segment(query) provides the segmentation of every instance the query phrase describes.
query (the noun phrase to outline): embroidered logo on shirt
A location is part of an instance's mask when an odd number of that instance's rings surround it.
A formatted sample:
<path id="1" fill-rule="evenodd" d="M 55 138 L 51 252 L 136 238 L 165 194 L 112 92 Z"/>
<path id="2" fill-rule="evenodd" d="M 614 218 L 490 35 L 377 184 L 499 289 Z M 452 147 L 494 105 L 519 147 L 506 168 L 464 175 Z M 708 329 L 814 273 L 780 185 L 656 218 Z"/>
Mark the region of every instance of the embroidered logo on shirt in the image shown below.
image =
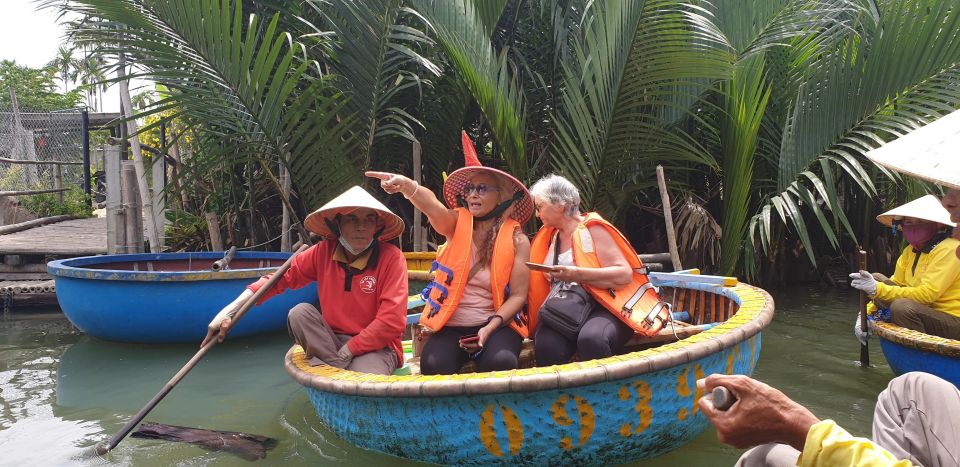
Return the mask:
<path id="1" fill-rule="evenodd" d="M 372 293 L 375 291 L 376 283 L 376 278 L 371 275 L 366 275 L 360 279 L 359 283 L 361 291 L 365 293 Z"/>

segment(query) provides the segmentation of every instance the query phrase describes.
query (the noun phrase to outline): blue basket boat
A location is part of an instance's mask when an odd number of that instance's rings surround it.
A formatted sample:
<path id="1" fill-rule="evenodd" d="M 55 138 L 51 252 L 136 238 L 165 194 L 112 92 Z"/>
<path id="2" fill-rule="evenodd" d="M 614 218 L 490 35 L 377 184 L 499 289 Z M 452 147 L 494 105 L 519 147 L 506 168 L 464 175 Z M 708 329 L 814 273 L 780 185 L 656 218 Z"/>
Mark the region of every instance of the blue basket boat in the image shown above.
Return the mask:
<path id="1" fill-rule="evenodd" d="M 960 388 L 960 341 L 939 337 L 908 329 L 886 322 L 873 322 L 874 333 L 879 337 L 881 348 L 888 363 L 895 374 L 899 375 L 913 371 L 919 371 L 933 374 L 950 382 Z"/>
<path id="2" fill-rule="evenodd" d="M 731 288 L 703 284 L 664 282 L 660 297 L 672 302 L 674 311 L 688 311 L 691 325 L 670 329 L 653 338 L 635 339 L 629 344 L 630 353 L 599 360 L 495 372 L 424 376 L 417 371 L 417 358 L 411 359 L 412 374 L 387 376 L 358 373 L 322 365 L 310 367 L 300 346 L 293 346 L 284 360 L 288 373 L 306 389 L 321 423 L 344 439 L 360 447 L 413 460 L 441 464 L 486 465 L 599 465 L 620 463 L 653 457 L 679 448 L 703 432 L 710 425 L 696 403 L 701 394 L 694 381 L 712 373 L 751 374 L 759 357 L 762 329 L 772 321 L 775 303 L 764 290 L 743 284 Z M 525 349 L 521 361 L 530 361 L 529 349 Z"/>
<path id="3" fill-rule="evenodd" d="M 230 269 L 215 271 L 211 269 L 212 263 L 224 257 L 224 252 L 186 252 L 176 253 L 107 255 L 73 258 L 48 262 L 48 272 L 54 277 L 59 304 L 67 318 L 84 333 L 105 340 L 136 343 L 199 343 L 205 335 L 208 323 L 227 304 L 236 298 L 248 284 L 279 267 L 291 254 L 280 252 L 237 252 L 230 264 Z M 299 289 L 287 291 L 253 308 L 231 331 L 230 336 L 234 338 L 285 329 L 287 311 L 299 302 L 318 303 L 315 283 Z"/>

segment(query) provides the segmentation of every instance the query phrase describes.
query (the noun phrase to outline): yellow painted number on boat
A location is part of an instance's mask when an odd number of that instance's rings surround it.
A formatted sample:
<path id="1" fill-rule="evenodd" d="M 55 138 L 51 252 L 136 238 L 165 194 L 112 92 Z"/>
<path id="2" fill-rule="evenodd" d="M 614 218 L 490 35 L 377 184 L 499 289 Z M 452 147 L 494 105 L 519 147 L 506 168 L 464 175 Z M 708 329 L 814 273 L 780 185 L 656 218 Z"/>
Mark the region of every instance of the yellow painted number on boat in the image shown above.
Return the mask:
<path id="1" fill-rule="evenodd" d="M 572 437 L 566 436 L 560 439 L 560 445 L 564 450 L 569 451 L 576 447 L 581 447 L 588 441 L 592 434 L 595 426 L 595 418 L 593 409 L 589 402 L 582 398 L 573 395 L 573 399 L 579 418 L 579 438 L 576 446 L 574 446 Z M 575 423 L 568 414 L 566 408 L 569 398 L 567 395 L 562 395 L 555 402 L 551 408 L 551 415 L 554 421 L 560 426 L 569 426 Z"/>
<path id="2" fill-rule="evenodd" d="M 494 404 L 489 404 L 481 415 L 480 426 L 480 434 L 481 440 L 488 452 L 497 457 L 503 457 L 503 452 L 496 435 L 495 408 Z M 523 430 L 519 419 L 515 412 L 509 408 L 503 405 L 498 405 L 501 414 L 503 419 L 503 423 L 507 433 L 510 455 L 515 456 L 519 453 L 523 442 Z"/>
<path id="3" fill-rule="evenodd" d="M 739 345 L 732 347 L 730 352 L 728 353 L 727 358 L 726 374 L 730 375 L 734 374 L 734 370 L 736 361 L 740 358 L 740 346 Z"/>
<path id="4" fill-rule="evenodd" d="M 690 378 L 690 366 L 685 367 L 683 371 L 677 378 L 677 394 L 682 398 L 691 398 L 691 409 L 683 408 L 679 409 L 677 413 L 677 419 L 683 421 L 688 417 L 699 411 L 697 400 L 703 396 L 703 390 L 696 387 L 696 380 L 704 378 L 704 371 L 699 364 L 693 364 L 694 376 L 692 380 Z"/>
<path id="5" fill-rule="evenodd" d="M 641 434 L 650 425 L 653 415 L 653 411 L 650 405 L 652 397 L 652 392 L 650 387 L 644 380 L 637 380 L 632 385 L 636 395 L 637 401 L 635 407 L 639 420 L 635 427 L 631 427 L 630 423 L 624 423 L 619 430 L 620 435 L 627 438 L 633 434 Z M 630 386 L 622 386 L 618 393 L 619 400 L 627 401 L 634 397 L 630 390 Z"/>

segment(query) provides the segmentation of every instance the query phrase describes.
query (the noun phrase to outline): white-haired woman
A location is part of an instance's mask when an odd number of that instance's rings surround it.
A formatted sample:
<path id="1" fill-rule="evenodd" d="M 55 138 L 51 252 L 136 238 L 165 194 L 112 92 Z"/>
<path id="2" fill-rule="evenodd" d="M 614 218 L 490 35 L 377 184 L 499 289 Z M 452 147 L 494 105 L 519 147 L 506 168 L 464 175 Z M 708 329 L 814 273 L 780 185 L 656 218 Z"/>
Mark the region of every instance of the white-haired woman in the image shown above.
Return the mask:
<path id="1" fill-rule="evenodd" d="M 444 183 L 443 196 L 447 205 L 440 202 L 434 193 L 402 175 L 379 172 L 366 172 L 367 176 L 379 179 L 382 187 L 388 193 L 400 193 L 426 214 L 433 228 L 447 239 L 430 271 L 436 271 L 432 281 L 423 295 L 427 301 L 419 323 L 436 333 L 425 344 L 421 357 L 420 366 L 422 374 L 456 374 L 469 359 L 475 359 L 479 371 L 510 370 L 518 367 L 522 339 L 528 335 L 525 313 L 521 313 L 526 298 L 529 277 L 526 265 L 530 244 L 520 225 L 532 216 L 533 202 L 525 186 L 505 172 L 481 166 L 469 137 L 462 133 L 466 166 L 453 172 Z"/>
<path id="2" fill-rule="evenodd" d="M 626 294 L 625 288 L 632 283 L 634 272 L 627 255 L 636 255 L 618 230 L 596 213 L 581 213 L 579 191 L 569 180 L 557 175 L 548 175 L 534 184 L 531 189 L 537 215 L 544 224 L 531 244 L 531 262 L 555 266 L 552 273 L 531 272 L 528 306 L 535 331 L 534 339 L 537 364 L 541 366 L 565 363 L 575 354 L 582 360 L 608 357 L 619 352 L 633 334 L 633 330 L 612 311 L 619 309 L 610 302 L 617 293 Z M 561 282 L 581 284 L 599 302 L 574 338 L 537 319 L 537 315 L 544 302 L 557 288 Z"/>

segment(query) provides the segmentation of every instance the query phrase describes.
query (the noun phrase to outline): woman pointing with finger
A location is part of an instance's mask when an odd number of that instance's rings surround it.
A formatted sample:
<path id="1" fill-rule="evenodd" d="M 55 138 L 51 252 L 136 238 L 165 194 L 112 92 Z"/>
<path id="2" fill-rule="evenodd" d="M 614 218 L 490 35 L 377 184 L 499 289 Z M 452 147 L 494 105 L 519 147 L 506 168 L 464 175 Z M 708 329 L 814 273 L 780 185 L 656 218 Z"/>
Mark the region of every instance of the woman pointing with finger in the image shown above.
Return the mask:
<path id="1" fill-rule="evenodd" d="M 533 201 L 524 185 L 505 172 L 481 166 L 471 141 L 464 131 L 462 137 L 466 166 L 452 173 L 443 185 L 444 205 L 434 193 L 403 175 L 381 172 L 366 172 L 367 176 L 379 179 L 381 188 L 389 194 L 400 193 L 425 214 L 434 229 L 448 240 L 440 248 L 432 268 L 433 279 L 423 294 L 427 302 L 419 323 L 436 334 L 426 343 L 421 356 L 421 373 L 426 374 L 455 374 L 469 359 L 475 359 L 479 371 L 509 370 L 517 368 L 522 340 L 529 335 L 524 307 L 530 275 L 525 264 L 529 257 L 530 243 L 520 227 L 533 213 Z M 468 341 L 475 334 L 482 352 L 460 344 L 461 340 Z"/>

